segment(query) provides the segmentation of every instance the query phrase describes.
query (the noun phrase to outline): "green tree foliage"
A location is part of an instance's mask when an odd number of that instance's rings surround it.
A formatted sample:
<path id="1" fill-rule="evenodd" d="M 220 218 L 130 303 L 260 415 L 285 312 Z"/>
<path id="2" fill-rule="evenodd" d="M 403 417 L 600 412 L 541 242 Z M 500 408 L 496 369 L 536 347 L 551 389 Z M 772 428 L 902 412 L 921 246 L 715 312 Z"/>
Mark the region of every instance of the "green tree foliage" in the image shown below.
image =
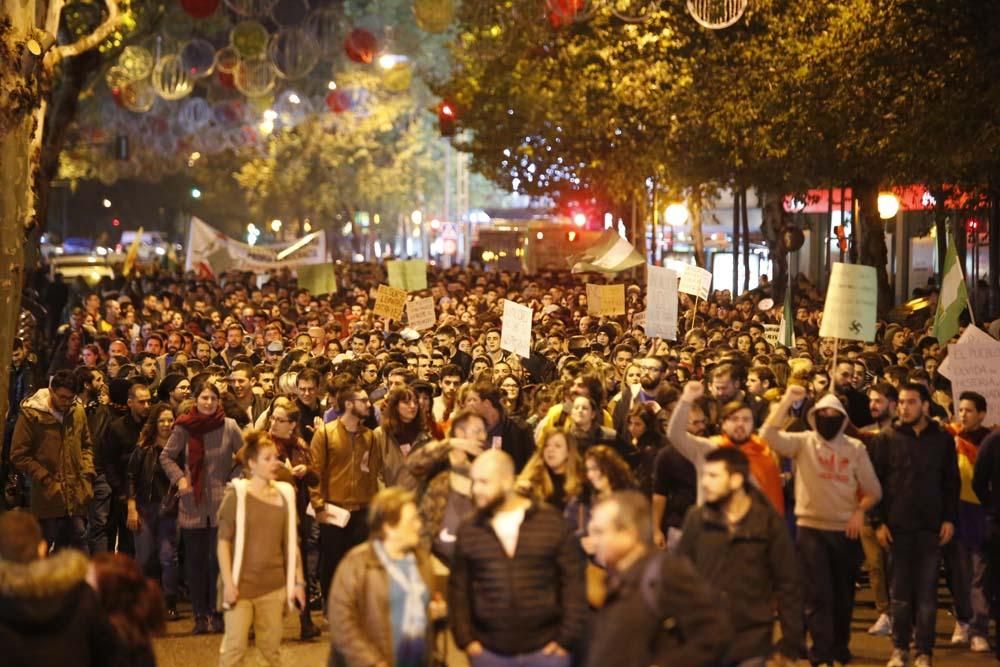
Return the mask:
<path id="1" fill-rule="evenodd" d="M 508 0 L 487 10 L 464 8 L 453 48 L 454 72 L 434 88 L 458 104 L 460 125 L 470 132 L 462 146 L 473 153 L 475 167 L 502 184 L 512 183 L 530 194 L 560 194 L 581 189 L 603 189 L 618 201 L 647 190 L 648 178 L 667 191 L 709 196 L 718 187 L 754 187 L 773 196 L 814 187 L 854 185 L 866 198 L 861 212 L 873 211 L 878 188 L 903 183 L 959 183 L 980 188 L 997 181 L 997 114 L 1000 4 L 957 0 L 849 1 L 845 2 L 753 0 L 744 18 L 732 28 L 714 32 L 698 27 L 681 2 L 664 3 L 647 23 L 625 24 L 600 7 L 590 20 L 555 28 L 530 0 Z M 882 225 L 876 216 L 862 220 L 861 260 L 881 269 L 884 296 L 888 293 Z"/>

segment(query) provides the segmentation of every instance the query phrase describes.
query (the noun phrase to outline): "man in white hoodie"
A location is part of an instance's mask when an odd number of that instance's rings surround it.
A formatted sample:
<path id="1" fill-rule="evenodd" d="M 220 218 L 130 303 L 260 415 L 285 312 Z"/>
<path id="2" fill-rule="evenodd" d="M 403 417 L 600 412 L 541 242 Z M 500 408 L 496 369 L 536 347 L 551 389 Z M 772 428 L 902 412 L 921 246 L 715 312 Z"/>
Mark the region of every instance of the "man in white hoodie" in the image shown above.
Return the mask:
<path id="1" fill-rule="evenodd" d="M 865 513 L 879 501 L 883 491 L 864 444 L 843 434 L 848 422 L 847 412 L 834 394 L 824 395 L 808 413 L 807 420 L 814 431 L 791 433 L 780 429 L 792 405 L 805 398 L 805 388 L 792 384 L 772 411 L 759 434 L 778 454 L 793 459 L 796 465 L 795 491 L 798 547 L 804 568 L 806 625 L 813 642 L 809 661 L 814 665 L 850 662 L 849 650 L 855 583 L 862 556 L 858 539 L 864 524 Z"/>

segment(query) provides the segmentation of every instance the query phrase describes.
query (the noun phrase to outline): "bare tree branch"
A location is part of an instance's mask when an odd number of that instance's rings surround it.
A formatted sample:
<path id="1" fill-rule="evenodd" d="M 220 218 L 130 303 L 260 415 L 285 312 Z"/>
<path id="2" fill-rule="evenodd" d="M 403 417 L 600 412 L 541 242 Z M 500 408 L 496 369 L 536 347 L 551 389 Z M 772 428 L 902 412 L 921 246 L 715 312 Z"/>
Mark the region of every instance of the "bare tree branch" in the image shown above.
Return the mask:
<path id="1" fill-rule="evenodd" d="M 108 14 L 104 22 L 92 32 L 71 44 L 59 46 L 46 53 L 44 63 L 46 71 L 51 73 L 59 62 L 65 58 L 76 56 L 98 46 L 117 28 L 121 17 L 119 0 L 106 0 L 106 5 L 108 9 Z"/>

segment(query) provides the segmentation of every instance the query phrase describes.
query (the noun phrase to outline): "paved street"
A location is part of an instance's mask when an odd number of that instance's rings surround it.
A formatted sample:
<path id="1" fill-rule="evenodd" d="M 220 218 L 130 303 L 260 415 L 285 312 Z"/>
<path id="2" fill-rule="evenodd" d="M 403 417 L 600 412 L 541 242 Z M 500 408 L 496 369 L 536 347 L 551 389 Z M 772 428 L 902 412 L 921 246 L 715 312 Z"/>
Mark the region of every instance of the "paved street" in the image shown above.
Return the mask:
<path id="1" fill-rule="evenodd" d="M 195 637 L 189 636 L 192 621 L 188 618 L 170 626 L 168 636 L 156 642 L 159 667 L 191 667 L 216 664 L 221 635 Z M 859 607 L 855 612 L 854 634 L 851 647 L 855 657 L 854 665 L 884 665 L 891 647 L 888 638 L 868 636 L 865 631 L 876 618 L 867 589 L 859 593 Z M 298 620 L 293 616 L 286 617 L 284 653 L 285 664 L 300 667 L 311 667 L 327 664 L 329 649 L 329 635 L 325 632 L 321 638 L 312 642 L 298 642 Z M 974 654 L 966 648 L 954 648 L 947 644 L 953 628 L 953 620 L 943 607 L 939 612 L 937 625 L 938 643 L 935 649 L 934 663 L 939 667 L 959 667 L 994 664 L 993 654 Z"/>

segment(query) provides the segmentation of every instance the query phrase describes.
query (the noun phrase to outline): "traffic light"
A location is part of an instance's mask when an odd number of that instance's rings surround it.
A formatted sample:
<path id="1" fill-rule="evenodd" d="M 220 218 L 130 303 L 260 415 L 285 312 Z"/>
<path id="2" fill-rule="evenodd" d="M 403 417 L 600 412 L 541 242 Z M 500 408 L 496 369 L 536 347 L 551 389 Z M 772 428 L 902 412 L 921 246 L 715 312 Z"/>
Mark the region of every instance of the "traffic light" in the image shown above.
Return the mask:
<path id="1" fill-rule="evenodd" d="M 439 123 L 439 129 L 441 136 L 448 137 L 454 136 L 456 132 L 456 114 L 454 105 L 450 102 L 444 99 L 438 106 L 437 112 Z"/>

